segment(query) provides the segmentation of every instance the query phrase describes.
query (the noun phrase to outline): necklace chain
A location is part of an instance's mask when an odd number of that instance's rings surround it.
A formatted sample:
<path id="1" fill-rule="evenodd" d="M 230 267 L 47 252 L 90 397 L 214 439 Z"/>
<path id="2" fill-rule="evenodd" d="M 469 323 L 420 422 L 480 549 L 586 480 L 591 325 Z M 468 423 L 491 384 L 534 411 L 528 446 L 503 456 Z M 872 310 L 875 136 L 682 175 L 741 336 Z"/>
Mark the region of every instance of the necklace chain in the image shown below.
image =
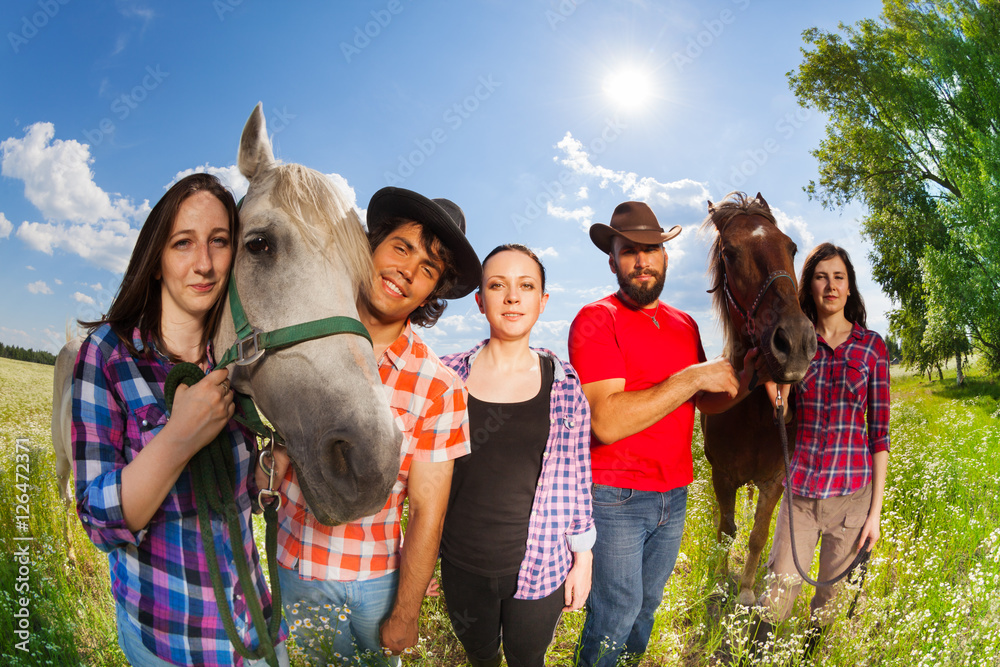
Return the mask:
<path id="1" fill-rule="evenodd" d="M 658 320 L 657 322 L 656 315 L 658 314 L 659 304 L 658 302 L 653 311 L 654 311 L 652 315 L 646 312 L 647 309 L 641 307 L 637 310 L 645 315 L 650 318 L 652 322 L 658 330 L 660 327 Z"/>

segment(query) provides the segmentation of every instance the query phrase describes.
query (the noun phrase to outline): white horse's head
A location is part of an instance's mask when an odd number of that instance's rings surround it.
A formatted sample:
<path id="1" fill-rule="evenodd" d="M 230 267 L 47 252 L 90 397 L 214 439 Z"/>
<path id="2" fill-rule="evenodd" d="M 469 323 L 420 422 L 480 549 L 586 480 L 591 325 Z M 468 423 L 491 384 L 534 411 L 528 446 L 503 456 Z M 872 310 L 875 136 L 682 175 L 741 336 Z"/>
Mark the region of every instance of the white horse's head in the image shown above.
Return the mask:
<path id="1" fill-rule="evenodd" d="M 345 334 L 322 337 L 268 352 L 251 365 L 231 366 L 233 388 L 251 396 L 284 439 L 306 501 L 316 518 L 324 524 L 344 523 L 381 510 L 398 475 L 401 436 L 394 423 L 369 341 L 359 335 Z M 278 164 L 274 159 L 260 103 L 247 121 L 240 143 L 238 166 L 251 183 L 241 209 L 233 277 L 248 321 L 257 329 L 267 331 L 335 316 L 357 319 L 356 298 L 371 283 L 372 267 L 368 243 L 355 211 L 325 175 L 297 164 Z M 219 356 L 237 340 L 229 301 L 213 343 Z"/>

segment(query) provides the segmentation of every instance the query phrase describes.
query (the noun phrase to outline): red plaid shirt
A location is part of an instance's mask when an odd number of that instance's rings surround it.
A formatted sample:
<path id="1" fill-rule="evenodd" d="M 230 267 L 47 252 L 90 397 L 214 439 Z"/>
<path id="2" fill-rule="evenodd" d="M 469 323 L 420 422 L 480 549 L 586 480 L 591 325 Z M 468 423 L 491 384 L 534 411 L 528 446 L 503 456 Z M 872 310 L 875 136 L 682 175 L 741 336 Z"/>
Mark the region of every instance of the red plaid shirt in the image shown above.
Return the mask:
<path id="1" fill-rule="evenodd" d="M 347 581 L 372 579 L 398 569 L 401 532 L 400 523 L 411 461 L 444 462 L 470 453 L 467 408 L 467 393 L 463 384 L 453 372 L 444 365 L 413 331 L 409 322 L 402 334 L 379 358 L 379 370 L 397 426 L 403 434 L 400 456 L 400 471 L 390 496 L 382 510 L 376 514 L 350 523 L 331 527 L 319 523 L 308 509 L 291 466 L 280 489 L 287 499 L 279 513 L 278 560 L 283 567 L 297 570 L 302 578 Z"/>
<path id="2" fill-rule="evenodd" d="M 795 494 L 811 498 L 826 498 L 847 495 L 869 484 L 872 478 L 872 454 L 889 450 L 889 360 L 886 346 L 879 335 L 855 323 L 848 339 L 834 350 L 817 333 L 818 349 L 807 373 L 794 392 L 798 422 L 796 444 L 786 485 Z"/>

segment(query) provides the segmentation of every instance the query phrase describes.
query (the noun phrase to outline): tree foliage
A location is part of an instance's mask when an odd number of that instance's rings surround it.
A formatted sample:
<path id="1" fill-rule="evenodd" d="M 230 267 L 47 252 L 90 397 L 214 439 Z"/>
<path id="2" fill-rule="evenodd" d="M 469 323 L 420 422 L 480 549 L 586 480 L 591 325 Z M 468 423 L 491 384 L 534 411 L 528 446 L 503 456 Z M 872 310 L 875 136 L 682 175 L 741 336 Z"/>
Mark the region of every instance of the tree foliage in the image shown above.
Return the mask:
<path id="1" fill-rule="evenodd" d="M 56 356 L 44 350 L 25 349 L 17 346 L 6 345 L 0 342 L 0 358 L 7 358 L 17 360 L 49 365 L 55 365 Z"/>
<path id="2" fill-rule="evenodd" d="M 951 358 L 967 349 L 969 336 L 995 371 L 1000 367 L 1000 130 L 1000 0 L 940 0 L 921 2 L 885 0 L 880 20 L 868 19 L 834 32 L 806 30 L 803 63 L 787 76 L 800 103 L 829 114 L 825 137 L 813 154 L 819 162 L 820 178 L 805 189 L 828 207 L 840 207 L 857 200 L 869 210 L 863 222 L 863 233 L 872 245 L 873 275 L 897 306 L 891 317 L 893 331 L 902 344 L 904 361 L 914 365 Z"/>

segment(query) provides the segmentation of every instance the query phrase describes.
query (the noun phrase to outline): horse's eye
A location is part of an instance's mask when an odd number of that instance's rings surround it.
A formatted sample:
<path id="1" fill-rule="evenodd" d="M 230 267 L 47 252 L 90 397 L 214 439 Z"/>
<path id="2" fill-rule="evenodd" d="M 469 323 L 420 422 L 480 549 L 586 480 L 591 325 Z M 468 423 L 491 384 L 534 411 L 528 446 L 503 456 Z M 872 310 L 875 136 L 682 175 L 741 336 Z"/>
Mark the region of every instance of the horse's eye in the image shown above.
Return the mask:
<path id="1" fill-rule="evenodd" d="M 267 237 L 263 235 L 256 235 L 244 244 L 246 248 L 251 254 L 256 254 L 269 252 L 271 249 Z"/>

